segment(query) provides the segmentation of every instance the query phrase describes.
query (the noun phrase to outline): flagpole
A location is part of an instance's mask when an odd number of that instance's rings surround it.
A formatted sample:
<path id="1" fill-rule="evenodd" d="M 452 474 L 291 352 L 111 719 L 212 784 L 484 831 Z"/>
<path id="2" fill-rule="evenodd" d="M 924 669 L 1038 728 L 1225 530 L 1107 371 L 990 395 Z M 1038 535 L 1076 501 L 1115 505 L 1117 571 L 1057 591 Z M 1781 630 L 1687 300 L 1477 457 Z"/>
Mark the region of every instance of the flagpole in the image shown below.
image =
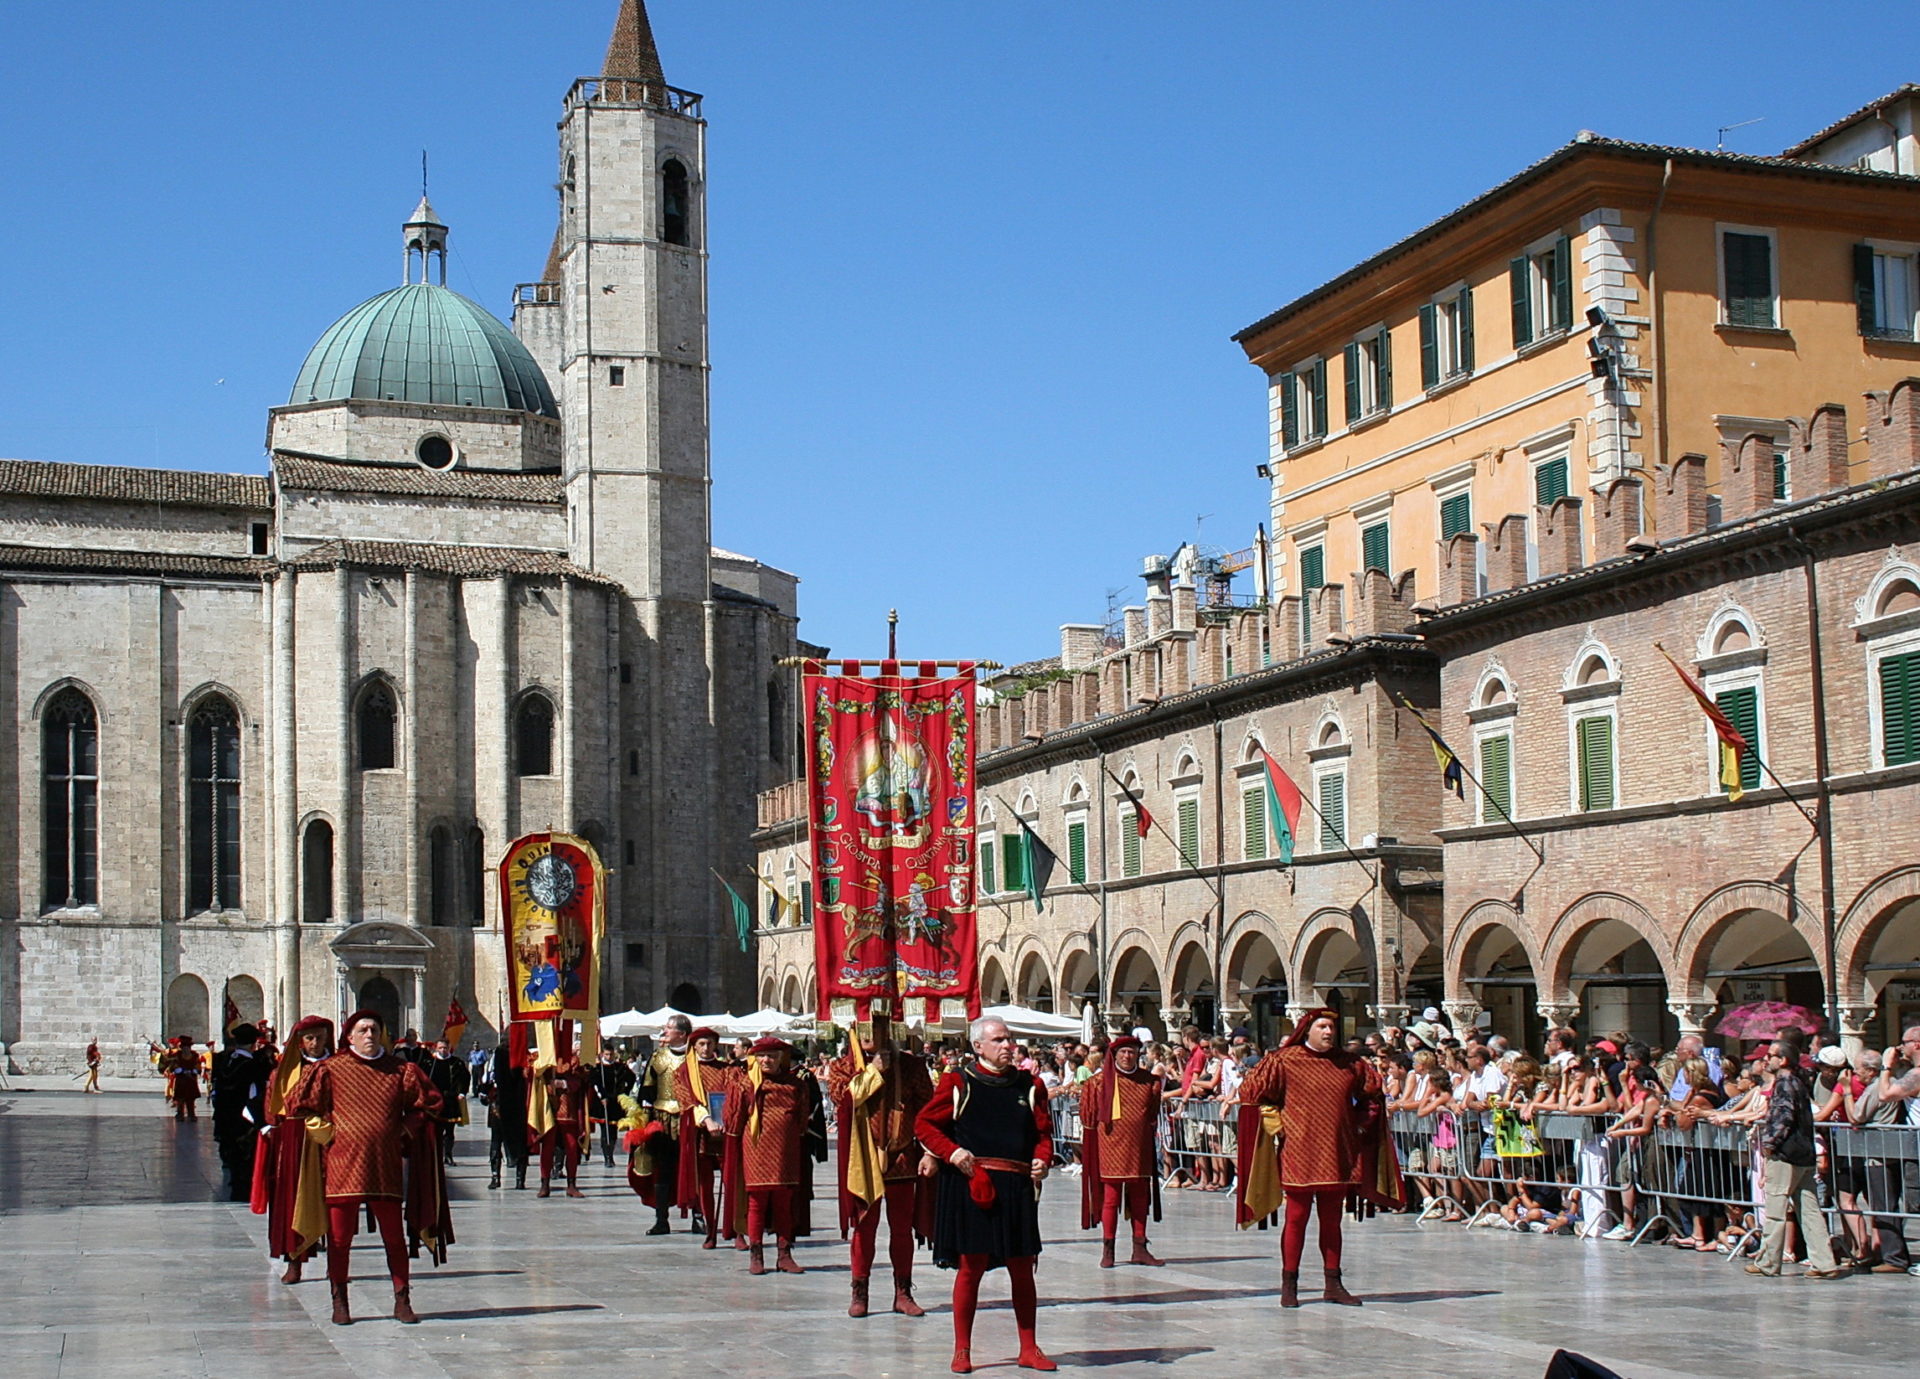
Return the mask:
<path id="1" fill-rule="evenodd" d="M 1188 868 L 1213 891 L 1217 899 L 1222 899 L 1220 890 L 1197 864 L 1196 859 L 1188 858 L 1177 838 L 1168 832 L 1150 810 L 1146 810 L 1138 797 L 1108 768 L 1104 768 L 1106 773 L 1142 814 L 1147 817 L 1150 827 L 1156 830 L 1172 844 L 1176 854 Z"/>
<path id="2" fill-rule="evenodd" d="M 1514 903 L 1516 910 L 1524 910 L 1524 892 L 1526 887 L 1546 864 L 1544 852 L 1520 827 L 1500 801 L 1490 793 L 1477 775 L 1466 763 L 1466 759 L 1447 745 L 1447 749 L 1466 778 L 1471 781 L 1483 799 L 1490 804 L 1509 828 L 1536 856 L 1536 865 L 1514 892 Z M 1423 727 L 1431 727 L 1402 692 L 1399 696 L 1402 703 Z M 1437 738 L 1437 730 L 1432 730 Z"/>
<path id="3" fill-rule="evenodd" d="M 1747 744 L 1747 748 L 1765 776 L 1780 790 L 1782 794 L 1804 817 L 1817 837 L 1820 832 L 1820 825 L 1813 812 L 1809 811 L 1779 778 L 1758 750 L 1757 744 Z M 1671 655 L 1661 643 L 1656 641 L 1655 646 L 1684 678 L 1684 673 Z"/>
<path id="4" fill-rule="evenodd" d="M 1364 874 L 1368 875 L 1371 884 L 1377 887 L 1378 879 L 1376 872 L 1351 846 L 1346 836 L 1347 829 L 1342 827 L 1333 829 L 1334 833 L 1348 857 L 1362 868 Z M 1331 823 L 1318 807 L 1317 803 L 1307 791 L 1300 791 L 1300 798 L 1313 812 L 1316 818 L 1324 825 Z M 1284 865 L 1293 866 L 1293 862 Z"/>

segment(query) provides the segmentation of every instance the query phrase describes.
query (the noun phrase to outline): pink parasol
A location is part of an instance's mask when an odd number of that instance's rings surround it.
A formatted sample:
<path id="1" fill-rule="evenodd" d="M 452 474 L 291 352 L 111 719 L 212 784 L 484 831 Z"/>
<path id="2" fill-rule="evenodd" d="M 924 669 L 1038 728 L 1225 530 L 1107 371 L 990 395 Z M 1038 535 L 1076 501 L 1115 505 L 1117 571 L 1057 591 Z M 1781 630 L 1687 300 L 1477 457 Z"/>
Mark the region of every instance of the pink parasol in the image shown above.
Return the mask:
<path id="1" fill-rule="evenodd" d="M 1766 1000 L 1739 1005 L 1726 1011 L 1716 1025 L 1716 1033 L 1743 1040 L 1772 1039 L 1791 1027 L 1811 1035 L 1825 1027 L 1824 1018 L 1798 1005 L 1772 1000 Z"/>

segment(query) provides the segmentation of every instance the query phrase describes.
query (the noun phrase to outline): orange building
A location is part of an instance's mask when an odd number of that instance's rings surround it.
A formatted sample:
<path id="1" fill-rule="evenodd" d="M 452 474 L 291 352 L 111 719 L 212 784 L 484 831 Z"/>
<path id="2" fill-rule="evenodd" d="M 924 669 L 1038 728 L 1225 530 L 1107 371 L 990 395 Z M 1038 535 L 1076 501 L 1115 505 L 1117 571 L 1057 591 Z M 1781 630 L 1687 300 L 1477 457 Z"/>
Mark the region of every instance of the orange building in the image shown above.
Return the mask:
<path id="1" fill-rule="evenodd" d="M 1919 195 L 1914 127 L 1920 88 L 1904 87 L 1777 158 L 1620 142 L 1585 133 L 1521 173 L 1242 331 L 1235 338 L 1269 378 L 1274 594 L 1299 594 L 1368 569 L 1415 572 L 1416 597 L 1467 593 L 1474 571 L 1445 576 L 1441 544 L 1459 531 L 1496 530 L 1507 514 L 1526 514 L 1527 574 L 1538 575 L 1542 509 L 1564 496 L 1583 498 L 1632 473 L 1657 483 L 1659 467 L 1688 452 L 1706 455 L 1709 487 L 1718 494 L 1723 455 L 1758 433 L 1784 452 L 1789 419 L 1771 414 L 1781 397 L 1846 402 L 1920 372 Z M 1789 498 L 1785 463 L 1775 463 L 1778 497 Z"/>

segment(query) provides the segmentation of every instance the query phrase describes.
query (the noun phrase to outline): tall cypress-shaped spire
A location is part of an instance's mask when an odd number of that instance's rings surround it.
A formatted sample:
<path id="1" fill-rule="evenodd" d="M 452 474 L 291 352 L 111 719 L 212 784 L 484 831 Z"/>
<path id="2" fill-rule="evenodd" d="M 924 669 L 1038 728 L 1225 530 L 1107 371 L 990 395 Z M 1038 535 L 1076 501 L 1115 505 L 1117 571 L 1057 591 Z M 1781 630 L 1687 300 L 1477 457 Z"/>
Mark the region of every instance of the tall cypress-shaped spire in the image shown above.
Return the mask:
<path id="1" fill-rule="evenodd" d="M 620 5 L 600 76 L 606 78 L 646 82 L 664 85 L 665 80 L 644 0 L 620 0 Z"/>

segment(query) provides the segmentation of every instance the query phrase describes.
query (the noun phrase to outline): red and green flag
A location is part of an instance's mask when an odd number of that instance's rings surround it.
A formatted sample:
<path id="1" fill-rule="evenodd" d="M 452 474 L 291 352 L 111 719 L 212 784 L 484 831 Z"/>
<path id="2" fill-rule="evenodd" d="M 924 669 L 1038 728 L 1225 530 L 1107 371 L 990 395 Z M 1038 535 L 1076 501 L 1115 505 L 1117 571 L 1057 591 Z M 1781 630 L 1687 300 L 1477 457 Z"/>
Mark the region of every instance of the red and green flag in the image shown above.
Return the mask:
<path id="1" fill-rule="evenodd" d="M 1742 797 L 1741 756 L 1752 748 L 1745 737 L 1697 681 L 1693 679 L 1665 649 L 1656 644 L 1656 648 L 1669 663 L 1710 720 L 1716 736 L 1719 760 L 1719 781 L 1726 789 L 1729 802 L 1738 802 Z"/>
<path id="2" fill-rule="evenodd" d="M 1269 753 L 1262 749 L 1261 755 L 1268 786 L 1268 807 L 1271 831 L 1274 837 L 1279 858 L 1283 865 L 1290 865 L 1293 858 L 1303 797 L 1299 787 Z"/>

